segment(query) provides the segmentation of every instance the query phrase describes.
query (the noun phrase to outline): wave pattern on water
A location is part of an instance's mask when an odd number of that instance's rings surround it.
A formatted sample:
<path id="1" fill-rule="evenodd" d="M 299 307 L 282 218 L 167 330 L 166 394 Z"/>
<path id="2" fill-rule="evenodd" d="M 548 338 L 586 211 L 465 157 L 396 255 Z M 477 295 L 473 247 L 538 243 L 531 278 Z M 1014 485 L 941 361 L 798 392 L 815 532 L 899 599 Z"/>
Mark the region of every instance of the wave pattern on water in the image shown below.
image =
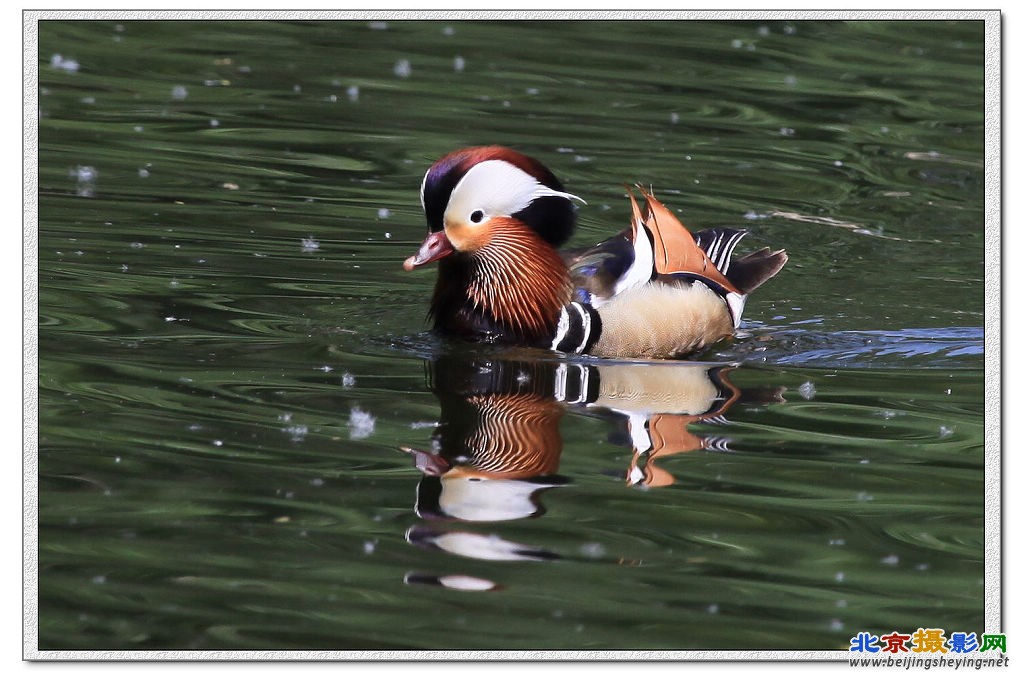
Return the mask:
<path id="1" fill-rule="evenodd" d="M 763 362 L 786 366 L 853 368 L 974 368 L 980 366 L 984 353 L 984 330 L 976 327 L 929 329 L 903 329 L 896 331 L 807 331 L 796 329 L 771 330 L 753 329 L 754 337 L 739 340 L 734 346 L 715 354 L 716 359 L 738 358 L 746 362 Z"/>

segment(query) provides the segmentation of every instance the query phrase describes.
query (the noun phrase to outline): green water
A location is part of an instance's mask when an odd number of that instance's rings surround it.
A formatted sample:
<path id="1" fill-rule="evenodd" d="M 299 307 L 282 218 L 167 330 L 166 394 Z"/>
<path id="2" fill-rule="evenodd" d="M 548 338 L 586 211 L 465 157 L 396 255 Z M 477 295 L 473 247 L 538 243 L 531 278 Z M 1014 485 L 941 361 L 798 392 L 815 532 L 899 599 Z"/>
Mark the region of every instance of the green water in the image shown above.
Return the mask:
<path id="1" fill-rule="evenodd" d="M 984 631 L 983 24 L 979 22 L 45 22 L 39 24 L 38 639 L 40 650 L 846 650 L 857 631 Z M 424 320 L 435 272 L 400 268 L 425 234 L 417 190 L 428 164 L 454 147 L 504 143 L 541 158 L 586 204 L 572 245 L 592 244 L 627 224 L 623 183 L 648 182 L 688 226 L 739 225 L 753 232 L 740 249 L 787 248 L 791 262 L 748 301 L 742 336 L 707 353 L 701 365 L 614 363 L 440 342 Z M 668 440 L 657 457 L 637 450 L 627 411 L 572 400 L 572 385 L 658 380 L 675 373 L 695 390 L 675 388 L 652 437 Z M 534 461 L 505 462 L 500 480 L 458 472 L 485 466 L 498 422 Z"/>

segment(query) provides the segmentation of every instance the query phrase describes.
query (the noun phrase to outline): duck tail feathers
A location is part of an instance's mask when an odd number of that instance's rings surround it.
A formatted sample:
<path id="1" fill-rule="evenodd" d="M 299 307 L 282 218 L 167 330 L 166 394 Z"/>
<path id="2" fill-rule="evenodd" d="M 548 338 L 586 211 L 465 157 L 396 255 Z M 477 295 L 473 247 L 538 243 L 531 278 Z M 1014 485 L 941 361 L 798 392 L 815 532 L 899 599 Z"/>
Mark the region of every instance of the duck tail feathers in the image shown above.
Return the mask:
<path id="1" fill-rule="evenodd" d="M 749 294 L 778 273 L 788 261 L 788 256 L 785 250 L 774 250 L 767 247 L 745 255 L 731 262 L 728 269 L 728 278 L 744 295 Z"/>

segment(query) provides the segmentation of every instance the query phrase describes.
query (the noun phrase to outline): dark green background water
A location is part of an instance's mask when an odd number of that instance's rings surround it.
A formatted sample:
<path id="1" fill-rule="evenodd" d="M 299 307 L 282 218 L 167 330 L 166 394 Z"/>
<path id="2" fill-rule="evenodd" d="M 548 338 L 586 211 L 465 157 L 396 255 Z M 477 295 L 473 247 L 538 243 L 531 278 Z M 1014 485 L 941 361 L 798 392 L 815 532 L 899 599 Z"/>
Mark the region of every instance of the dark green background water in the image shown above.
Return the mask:
<path id="1" fill-rule="evenodd" d="M 38 632 L 40 649 L 264 649 L 845 650 L 857 631 L 984 631 L 983 24 L 978 22 L 66 22 L 39 25 L 39 513 Z M 469 403 L 471 391 L 446 388 L 436 375 L 519 376 L 518 384 L 549 381 L 557 370 L 611 372 L 604 364 L 442 344 L 424 330 L 434 271 L 401 271 L 424 234 L 418 184 L 431 161 L 459 145 L 505 143 L 543 159 L 574 193 L 586 199 L 574 245 L 592 244 L 627 224 L 623 183 L 648 182 L 691 228 L 737 224 L 753 231 L 741 248 L 786 247 L 791 263 L 748 302 L 744 334 L 703 359 L 740 364 L 727 375 L 742 395 L 722 418 L 688 426 L 705 445 L 657 461 L 675 482 L 662 488 L 626 484 L 633 457 L 623 415 L 545 401 L 558 420 L 557 483 L 530 496 L 531 517 L 479 522 L 429 512 L 436 477 L 420 472 L 403 446 L 430 452 L 434 425 Z M 495 590 L 444 588 L 450 575 L 469 575 Z M 489 396 L 519 389 L 484 381 Z"/>

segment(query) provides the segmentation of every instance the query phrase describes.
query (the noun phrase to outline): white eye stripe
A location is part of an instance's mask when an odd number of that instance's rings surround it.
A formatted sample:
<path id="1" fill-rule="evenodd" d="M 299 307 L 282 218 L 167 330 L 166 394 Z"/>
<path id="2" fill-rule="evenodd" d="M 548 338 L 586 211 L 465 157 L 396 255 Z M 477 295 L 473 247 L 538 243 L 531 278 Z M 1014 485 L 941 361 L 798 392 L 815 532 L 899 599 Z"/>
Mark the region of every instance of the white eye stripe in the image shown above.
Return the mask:
<path id="1" fill-rule="evenodd" d="M 535 199 L 552 196 L 584 202 L 579 197 L 565 192 L 557 191 L 540 183 L 537 179 L 520 168 L 503 160 L 493 159 L 475 164 L 464 176 L 452 191 L 445 214 L 446 219 L 466 223 L 475 211 L 481 210 L 485 216 L 510 216 L 524 209 Z"/>

